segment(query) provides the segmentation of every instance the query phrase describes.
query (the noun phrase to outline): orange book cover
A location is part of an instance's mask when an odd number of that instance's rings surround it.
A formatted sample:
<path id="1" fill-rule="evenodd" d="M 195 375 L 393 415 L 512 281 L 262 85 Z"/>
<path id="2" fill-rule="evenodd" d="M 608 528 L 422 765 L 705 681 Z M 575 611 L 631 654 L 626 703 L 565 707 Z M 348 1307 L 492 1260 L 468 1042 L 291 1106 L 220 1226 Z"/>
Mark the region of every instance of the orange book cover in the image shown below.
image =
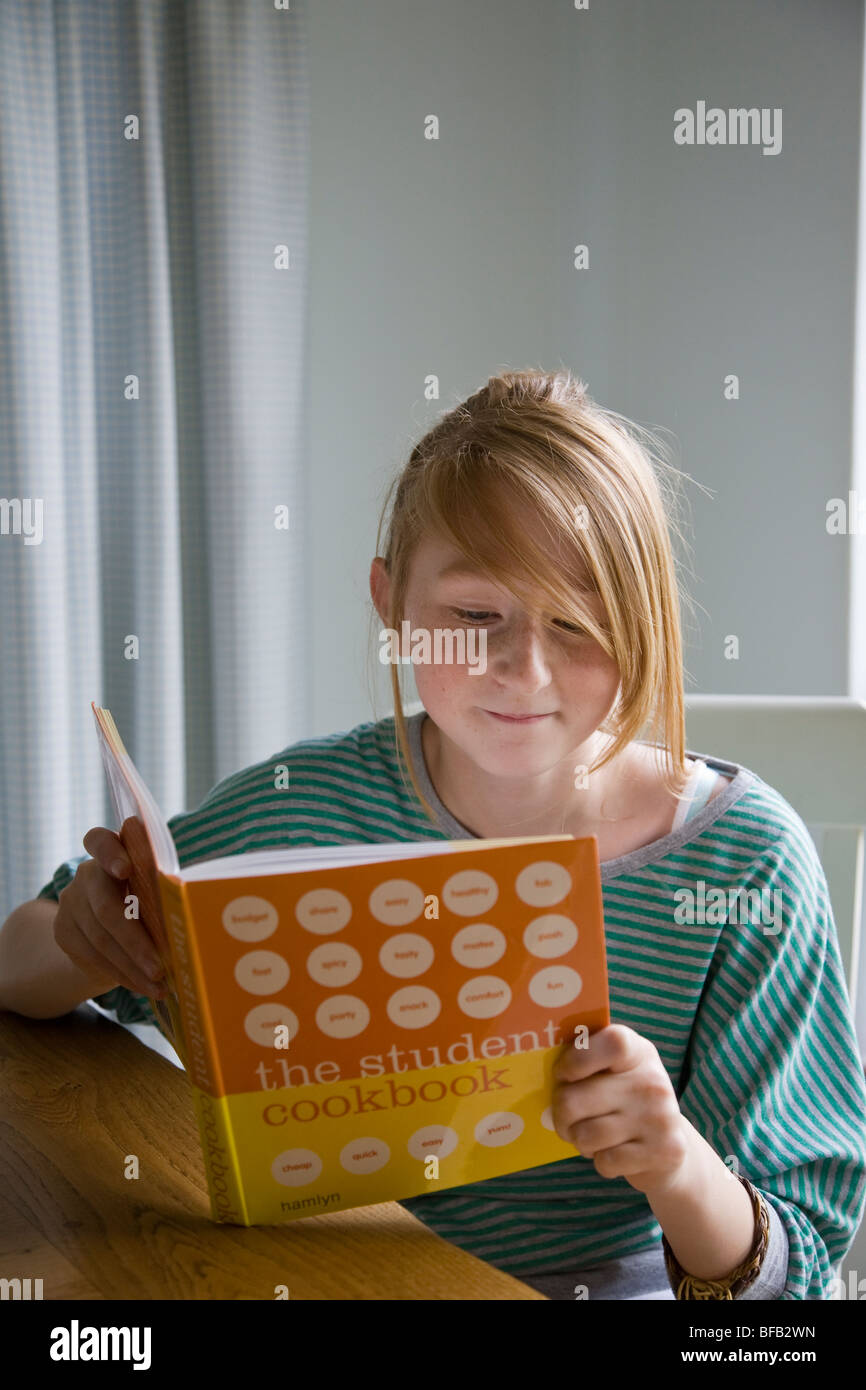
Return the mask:
<path id="1" fill-rule="evenodd" d="M 131 886 L 168 972 L 172 996 L 159 1021 L 189 1073 L 205 1158 L 213 1219 L 247 1225 L 282 1223 L 314 1214 L 414 1196 L 574 1157 L 577 1150 L 554 1133 L 551 1115 L 552 1067 L 563 1046 L 582 1025 L 588 1034 L 610 1023 L 598 849 L 595 837 L 547 836 L 495 840 L 399 842 L 254 852 L 180 868 L 168 828 L 123 747 L 109 713 L 94 706 L 109 783 L 123 785 L 122 836 L 135 868 Z"/>

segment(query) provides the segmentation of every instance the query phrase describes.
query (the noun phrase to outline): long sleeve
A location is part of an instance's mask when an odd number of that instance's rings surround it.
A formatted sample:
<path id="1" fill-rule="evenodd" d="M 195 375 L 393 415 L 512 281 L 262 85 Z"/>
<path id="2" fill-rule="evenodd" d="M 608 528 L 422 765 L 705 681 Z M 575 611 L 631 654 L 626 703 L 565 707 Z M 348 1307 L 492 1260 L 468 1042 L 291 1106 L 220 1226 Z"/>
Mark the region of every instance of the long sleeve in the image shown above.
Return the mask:
<path id="1" fill-rule="evenodd" d="M 866 1089 L 825 876 L 809 833 L 794 811 L 776 830 L 742 882 L 730 884 L 726 914 L 692 1032 L 679 1098 L 681 1110 L 727 1164 L 741 1172 L 760 1190 L 781 1221 L 788 1243 L 787 1273 L 782 1291 L 768 1292 L 775 1278 L 770 1271 L 751 1295 L 787 1299 L 826 1299 L 837 1267 L 853 1241 L 866 1205 Z M 750 898 L 736 896 L 739 890 L 752 890 Z"/>

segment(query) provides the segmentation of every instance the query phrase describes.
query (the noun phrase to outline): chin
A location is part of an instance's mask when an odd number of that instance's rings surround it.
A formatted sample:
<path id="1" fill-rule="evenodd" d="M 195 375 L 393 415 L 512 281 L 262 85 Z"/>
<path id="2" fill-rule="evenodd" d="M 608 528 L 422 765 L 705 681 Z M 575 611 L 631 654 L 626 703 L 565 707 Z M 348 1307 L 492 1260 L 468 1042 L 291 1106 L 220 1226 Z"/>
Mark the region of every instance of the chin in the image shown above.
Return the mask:
<path id="1" fill-rule="evenodd" d="M 567 754 L 562 746 L 561 729 L 554 735 L 553 720 L 549 721 L 549 729 L 542 725 L 530 726 L 521 731 L 518 727 L 498 726 L 479 712 L 474 718 L 471 713 L 458 725 L 454 725 L 452 712 L 448 723 L 443 723 L 431 716 L 448 739 L 459 748 L 468 759 L 485 772 L 501 776 L 532 776 L 547 771 Z"/>

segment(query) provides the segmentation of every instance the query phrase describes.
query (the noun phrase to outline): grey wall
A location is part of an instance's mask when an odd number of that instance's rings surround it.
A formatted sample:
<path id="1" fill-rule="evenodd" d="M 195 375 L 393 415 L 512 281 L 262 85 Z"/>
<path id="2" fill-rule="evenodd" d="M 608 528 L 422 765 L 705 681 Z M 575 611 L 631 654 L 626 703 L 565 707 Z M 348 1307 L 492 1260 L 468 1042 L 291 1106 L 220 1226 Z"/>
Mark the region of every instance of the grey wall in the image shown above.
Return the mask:
<path id="1" fill-rule="evenodd" d="M 847 694 L 850 539 L 826 535 L 826 502 L 851 486 L 851 423 L 863 6 L 853 0 L 737 0 L 722 7 L 694 0 L 610 0 L 584 11 L 550 0 L 442 0 L 434 6 L 414 0 L 317 0 L 309 9 L 313 113 L 310 251 L 310 479 L 312 736 L 347 728 L 372 715 L 365 679 L 369 569 L 383 487 L 429 422 L 501 367 L 569 365 L 583 376 L 597 400 L 645 424 L 673 431 L 676 463 L 715 493 L 712 500 L 690 486 L 698 626 L 687 629 L 687 690 L 727 693 Z M 782 152 L 769 157 L 757 146 L 676 146 L 673 111 L 701 101 L 722 107 L 783 108 Z M 740 661 L 724 659 L 722 641 L 731 632 L 740 638 Z M 426 374 L 440 376 L 441 401 L 423 400 Z M 573 246 L 588 243 L 590 269 L 572 269 Z M 740 400 L 724 400 L 723 377 L 740 377 Z M 423 139 L 427 114 L 440 117 L 440 140 Z M 377 718 L 390 710 L 382 680 Z"/>

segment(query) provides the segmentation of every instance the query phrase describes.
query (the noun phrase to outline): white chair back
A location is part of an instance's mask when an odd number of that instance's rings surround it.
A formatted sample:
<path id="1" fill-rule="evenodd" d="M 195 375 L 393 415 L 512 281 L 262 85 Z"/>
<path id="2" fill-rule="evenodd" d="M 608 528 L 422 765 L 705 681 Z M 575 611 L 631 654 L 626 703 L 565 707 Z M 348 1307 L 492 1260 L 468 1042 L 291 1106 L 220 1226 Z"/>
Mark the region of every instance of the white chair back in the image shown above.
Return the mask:
<path id="1" fill-rule="evenodd" d="M 866 703 L 844 698 L 687 695 L 686 700 L 687 748 L 733 760 L 751 768 L 785 797 L 803 819 L 816 846 L 827 879 L 853 1012 L 857 1002 L 864 917 L 864 838 L 866 823 Z"/>

